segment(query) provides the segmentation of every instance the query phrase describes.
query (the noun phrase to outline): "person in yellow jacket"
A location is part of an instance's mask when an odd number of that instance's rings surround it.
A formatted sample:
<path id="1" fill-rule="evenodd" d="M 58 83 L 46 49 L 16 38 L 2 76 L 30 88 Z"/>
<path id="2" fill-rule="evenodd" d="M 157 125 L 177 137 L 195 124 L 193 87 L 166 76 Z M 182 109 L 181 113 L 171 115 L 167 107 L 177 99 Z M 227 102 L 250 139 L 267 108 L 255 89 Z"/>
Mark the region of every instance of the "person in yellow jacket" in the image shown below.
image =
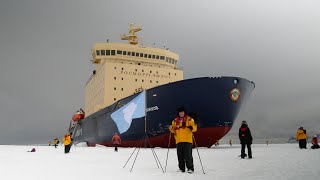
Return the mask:
<path id="1" fill-rule="evenodd" d="M 64 144 L 65 148 L 65 154 L 69 153 L 71 146 L 71 137 L 69 133 L 68 133 L 65 135 L 64 136 L 62 140 Z"/>
<path id="2" fill-rule="evenodd" d="M 194 167 L 192 154 L 193 134 L 193 133 L 197 131 L 197 126 L 194 121 L 191 117 L 187 115 L 184 107 L 180 107 L 179 109 L 178 107 L 178 115 L 172 122 L 172 123 L 169 128 L 170 132 L 174 134 L 175 139 L 177 148 L 177 153 L 179 165 L 179 171 L 181 172 L 185 172 L 185 167 L 187 167 L 187 172 L 189 173 L 193 173 L 194 171 Z"/>
<path id="3" fill-rule="evenodd" d="M 55 138 L 53 142 L 53 143 L 55 147 L 56 149 L 57 147 L 59 143 L 59 142 L 58 138 Z"/>
<path id="4" fill-rule="evenodd" d="M 296 138 L 299 143 L 299 148 L 302 149 L 308 149 L 306 148 L 307 140 L 306 142 L 307 136 L 306 130 L 302 127 L 301 127 L 297 130 L 296 137 Z"/>

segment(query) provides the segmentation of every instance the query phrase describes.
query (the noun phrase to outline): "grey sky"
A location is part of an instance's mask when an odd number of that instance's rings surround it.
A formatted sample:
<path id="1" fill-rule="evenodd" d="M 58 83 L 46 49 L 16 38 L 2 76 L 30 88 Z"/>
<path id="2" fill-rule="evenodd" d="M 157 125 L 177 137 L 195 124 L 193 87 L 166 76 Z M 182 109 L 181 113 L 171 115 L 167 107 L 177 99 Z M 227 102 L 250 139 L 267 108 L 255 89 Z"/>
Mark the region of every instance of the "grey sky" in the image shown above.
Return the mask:
<path id="1" fill-rule="evenodd" d="M 84 105 L 84 86 L 93 68 L 90 62 L 90 49 L 95 42 L 103 42 L 108 38 L 113 42 L 120 42 L 119 35 L 128 32 L 128 23 L 133 22 L 143 25 L 143 31 L 138 34 L 144 38 L 144 45 L 156 44 L 157 48 L 165 46 L 180 54 L 181 61 L 179 66 L 184 68 L 185 78 L 205 76 L 237 76 L 246 78 L 256 83 L 256 88 L 246 106 L 241 112 L 230 135 L 235 135 L 241 119 L 247 119 L 255 138 L 286 137 L 292 136 L 300 125 L 306 127 L 310 133 L 320 133 L 320 92 L 319 72 L 320 64 L 320 1 L 272 0 L 264 1 L 260 0 L 188 1 L 183 0 L 175 1 L 170 0 L 152 1 L 85 1 L 73 0 L 67 1 L 57 0 L 53 1 L 35 0 L 18 1 L 14 0 L 1 0 L 0 5 L 0 144 L 46 143 L 49 139 L 62 136 L 74 111 Z"/>

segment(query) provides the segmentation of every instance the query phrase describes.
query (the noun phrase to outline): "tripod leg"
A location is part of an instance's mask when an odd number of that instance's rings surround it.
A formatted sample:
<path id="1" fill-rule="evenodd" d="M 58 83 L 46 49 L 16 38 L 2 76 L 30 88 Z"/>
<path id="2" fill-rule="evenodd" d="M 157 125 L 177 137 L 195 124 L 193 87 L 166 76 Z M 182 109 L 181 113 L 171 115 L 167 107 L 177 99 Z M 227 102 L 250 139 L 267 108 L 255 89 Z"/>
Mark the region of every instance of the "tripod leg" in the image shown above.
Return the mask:
<path id="1" fill-rule="evenodd" d="M 136 161 L 138 155 L 140 150 L 140 147 L 139 147 L 135 158 L 132 166 L 130 172 L 132 172 L 132 170 Z"/>
<path id="2" fill-rule="evenodd" d="M 124 169 L 125 167 L 131 158 L 135 151 L 136 151 L 137 147 L 136 147 L 132 153 L 123 167 Z"/>
<path id="3" fill-rule="evenodd" d="M 154 150 L 153 152 L 152 150 L 151 143 L 150 143 L 147 135 L 145 135 L 145 147 L 147 147 L 147 143 L 148 143 L 150 147 L 154 157 L 156 163 L 158 168 L 159 168 L 158 162 L 155 156 Z"/>
<path id="4" fill-rule="evenodd" d="M 157 156 L 155 151 L 153 147 L 152 149 L 152 146 L 148 137 L 147 135 L 146 138 L 148 141 L 150 147 L 152 151 L 154 156 L 157 163 L 158 165 L 158 162 L 161 168 L 163 173 L 164 173 L 164 171 L 161 164 L 159 158 L 158 160 L 158 156 Z"/>
<path id="5" fill-rule="evenodd" d="M 123 167 L 124 168 L 129 161 L 136 150 L 137 148 L 141 146 L 142 142 L 140 142 L 139 146 L 135 147 L 134 151 L 132 153 Z"/>
<path id="6" fill-rule="evenodd" d="M 196 141 L 194 136 L 193 135 L 193 139 L 195 143 L 196 148 L 199 158 L 200 162 L 203 172 L 203 174 L 205 174 L 202 163 L 201 159 L 197 146 Z"/>
<path id="7" fill-rule="evenodd" d="M 167 162 L 168 158 L 169 150 L 171 139 L 171 132 L 168 133 L 170 133 L 169 136 L 168 148 L 167 153 L 166 160 L 165 171 L 166 173 Z"/>
<path id="8" fill-rule="evenodd" d="M 135 158 L 131 169 L 130 171 L 131 173 L 133 168 L 139 153 L 140 149 L 141 146 L 144 140 L 142 140 L 140 144 Z"/>

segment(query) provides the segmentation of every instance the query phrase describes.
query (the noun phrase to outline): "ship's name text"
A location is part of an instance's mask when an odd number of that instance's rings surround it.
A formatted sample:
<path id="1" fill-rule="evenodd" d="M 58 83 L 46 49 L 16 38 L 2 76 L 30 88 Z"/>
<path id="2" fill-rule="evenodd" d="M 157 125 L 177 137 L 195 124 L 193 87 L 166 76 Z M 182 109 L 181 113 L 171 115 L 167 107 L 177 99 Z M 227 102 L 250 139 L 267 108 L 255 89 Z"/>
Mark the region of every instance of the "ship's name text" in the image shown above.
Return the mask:
<path id="1" fill-rule="evenodd" d="M 155 111 L 159 110 L 158 106 L 154 106 L 154 107 L 147 108 L 146 111 L 147 112 L 151 111 Z"/>
<path id="2" fill-rule="evenodd" d="M 150 73 L 139 72 L 125 71 L 121 71 L 121 74 L 130 75 L 144 76 L 147 77 L 163 78 L 167 78 L 170 79 L 170 76 L 168 75 L 152 74 Z"/>

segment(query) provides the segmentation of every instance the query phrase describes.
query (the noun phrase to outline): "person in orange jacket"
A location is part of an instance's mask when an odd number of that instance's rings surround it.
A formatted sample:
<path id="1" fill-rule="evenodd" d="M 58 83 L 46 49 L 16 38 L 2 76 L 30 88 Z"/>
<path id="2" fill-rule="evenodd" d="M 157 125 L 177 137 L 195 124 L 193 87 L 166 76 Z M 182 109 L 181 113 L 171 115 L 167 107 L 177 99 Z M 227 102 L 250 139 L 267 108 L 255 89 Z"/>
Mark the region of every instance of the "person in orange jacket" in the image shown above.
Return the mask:
<path id="1" fill-rule="evenodd" d="M 310 148 L 315 149 L 316 149 L 320 148 L 318 142 L 318 140 L 317 135 L 314 135 L 313 139 L 312 137 L 312 147 Z"/>
<path id="2" fill-rule="evenodd" d="M 118 147 L 121 143 L 121 138 L 120 137 L 116 132 L 112 138 L 112 141 L 113 145 L 115 148 L 115 152 L 118 152 Z"/>
<path id="3" fill-rule="evenodd" d="M 302 149 L 306 149 L 306 145 L 307 143 L 306 138 L 307 140 L 307 135 L 306 130 L 302 127 L 301 127 L 297 130 L 296 137 L 296 138 L 299 143 L 299 148 Z"/>
<path id="4" fill-rule="evenodd" d="M 193 137 L 193 133 L 197 131 L 197 126 L 194 121 L 194 119 L 187 115 L 184 107 L 180 107 L 177 111 L 178 111 L 178 115 L 172 122 L 172 123 L 169 128 L 170 132 L 174 134 L 175 139 L 177 148 L 177 152 L 179 165 L 179 171 L 181 172 L 185 172 L 185 167 L 187 167 L 187 172 L 189 173 L 193 173 L 194 171 L 194 167 L 192 153 Z"/>

